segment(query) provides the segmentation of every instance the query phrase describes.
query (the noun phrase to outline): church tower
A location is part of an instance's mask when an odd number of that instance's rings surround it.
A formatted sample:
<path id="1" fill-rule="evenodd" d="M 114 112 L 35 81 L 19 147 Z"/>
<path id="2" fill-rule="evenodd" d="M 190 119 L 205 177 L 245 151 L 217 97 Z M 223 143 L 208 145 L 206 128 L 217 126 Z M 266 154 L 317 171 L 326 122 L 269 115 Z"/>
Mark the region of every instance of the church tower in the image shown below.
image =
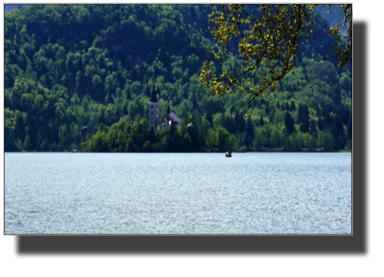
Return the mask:
<path id="1" fill-rule="evenodd" d="M 152 96 L 149 103 L 149 120 L 148 120 L 151 125 L 153 125 L 155 130 L 159 130 L 159 104 L 157 100 L 155 88 L 155 85 L 153 84 Z"/>

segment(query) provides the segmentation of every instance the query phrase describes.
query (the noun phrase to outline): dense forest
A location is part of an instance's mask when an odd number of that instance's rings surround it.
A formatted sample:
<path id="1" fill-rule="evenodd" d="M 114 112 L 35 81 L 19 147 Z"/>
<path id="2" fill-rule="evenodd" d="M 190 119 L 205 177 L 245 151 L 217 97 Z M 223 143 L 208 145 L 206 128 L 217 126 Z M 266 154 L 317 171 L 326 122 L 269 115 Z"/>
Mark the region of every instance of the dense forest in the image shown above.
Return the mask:
<path id="1" fill-rule="evenodd" d="M 295 68 L 281 81 L 277 92 L 270 96 L 255 101 L 241 110 L 246 100 L 239 92 L 219 98 L 209 94 L 199 81 L 200 69 L 204 60 L 213 60 L 207 46 L 216 47 L 208 31 L 208 17 L 213 5 L 32 5 L 5 13 L 4 44 L 4 133 L 5 151 L 70 151 L 74 149 L 99 152 L 208 151 L 236 150 L 243 149 L 261 151 L 338 151 L 351 150 L 352 119 L 351 110 L 351 63 L 338 71 L 337 66 L 338 61 L 328 56 L 331 40 L 328 35 L 330 24 L 321 16 L 317 17 L 311 38 L 302 40 Z M 173 126 L 158 132 L 148 127 L 148 104 L 154 83 L 160 106 L 160 118 L 165 114 L 168 106 L 182 119 L 182 127 Z M 237 55 L 237 46 L 235 42 L 230 48 L 229 60 L 215 62 L 215 68 L 229 69 L 241 65 Z M 249 8 L 257 15 L 257 4 Z M 244 119 L 244 113 L 250 113 L 251 117 Z"/>

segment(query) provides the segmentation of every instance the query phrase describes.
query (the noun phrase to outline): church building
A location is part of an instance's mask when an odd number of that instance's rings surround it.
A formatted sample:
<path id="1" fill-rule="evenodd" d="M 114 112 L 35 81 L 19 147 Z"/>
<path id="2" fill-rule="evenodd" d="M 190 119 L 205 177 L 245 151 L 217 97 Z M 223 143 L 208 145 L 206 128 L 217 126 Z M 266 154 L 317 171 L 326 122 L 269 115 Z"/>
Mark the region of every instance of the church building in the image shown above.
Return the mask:
<path id="1" fill-rule="evenodd" d="M 155 88 L 155 85 L 153 84 L 152 96 L 149 103 L 149 116 L 148 120 L 151 125 L 153 125 L 154 129 L 158 131 L 160 129 L 159 120 L 159 104 L 157 100 Z"/>
<path id="2" fill-rule="evenodd" d="M 160 122 L 161 122 L 161 129 L 166 128 L 170 128 L 171 124 L 175 124 L 178 127 L 182 126 L 181 125 L 181 121 L 175 113 L 170 111 L 170 107 L 168 105 L 167 112 L 164 116 Z"/>
<path id="3" fill-rule="evenodd" d="M 149 124 L 153 126 L 155 130 L 159 131 L 159 130 L 167 127 L 168 128 L 173 124 L 174 124 L 178 127 L 182 126 L 181 125 L 181 121 L 175 113 L 170 111 L 170 107 L 168 105 L 167 112 L 164 116 L 160 122 L 159 117 L 159 103 L 156 96 L 155 86 L 153 83 L 153 88 L 151 98 L 149 104 L 149 116 L 148 118 Z"/>

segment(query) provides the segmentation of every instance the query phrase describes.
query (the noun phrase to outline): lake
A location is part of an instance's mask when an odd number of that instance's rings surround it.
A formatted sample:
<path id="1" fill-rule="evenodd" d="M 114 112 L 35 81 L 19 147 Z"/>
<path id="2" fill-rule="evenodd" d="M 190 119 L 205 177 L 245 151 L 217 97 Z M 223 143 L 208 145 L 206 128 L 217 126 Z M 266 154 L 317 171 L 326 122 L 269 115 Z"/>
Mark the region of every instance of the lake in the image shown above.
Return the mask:
<path id="1" fill-rule="evenodd" d="M 5 234 L 232 234 L 351 234 L 351 153 L 233 153 L 233 158 L 225 158 L 224 153 L 5 153 Z"/>

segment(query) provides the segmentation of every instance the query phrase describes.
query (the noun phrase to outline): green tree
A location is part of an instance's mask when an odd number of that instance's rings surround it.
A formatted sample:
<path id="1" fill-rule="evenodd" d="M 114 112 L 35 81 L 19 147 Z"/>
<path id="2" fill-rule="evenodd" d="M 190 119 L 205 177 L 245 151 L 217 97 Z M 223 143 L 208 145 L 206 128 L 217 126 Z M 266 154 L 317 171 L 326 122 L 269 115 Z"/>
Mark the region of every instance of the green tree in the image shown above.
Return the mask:
<path id="1" fill-rule="evenodd" d="M 45 152 L 49 150 L 49 147 L 47 139 L 44 139 L 41 144 L 40 149 L 40 150 Z"/>
<path id="2" fill-rule="evenodd" d="M 212 114 L 210 110 L 209 109 L 205 117 L 207 121 L 211 124 L 212 124 L 213 120 Z"/>
<path id="3" fill-rule="evenodd" d="M 118 133 L 118 137 L 116 143 L 118 147 L 118 152 L 125 152 L 126 148 L 126 142 L 127 138 L 125 134 L 122 130 L 119 130 Z"/>
<path id="4" fill-rule="evenodd" d="M 276 148 L 280 147 L 281 142 L 280 137 L 280 133 L 277 129 L 273 129 L 271 135 L 271 146 L 272 148 Z"/>
<path id="5" fill-rule="evenodd" d="M 94 75 L 92 79 L 93 89 L 93 91 L 96 97 L 99 101 L 101 101 L 103 100 L 102 87 L 102 81 L 99 75 Z"/>
<path id="6" fill-rule="evenodd" d="M 131 152 L 135 151 L 135 147 L 136 148 L 134 144 L 133 138 L 131 137 L 129 137 L 127 141 L 126 150 L 127 152 Z"/>
<path id="7" fill-rule="evenodd" d="M 221 126 L 217 127 L 215 131 L 217 137 L 216 142 L 217 147 L 218 145 L 219 150 L 224 151 L 228 150 L 230 146 L 229 143 L 230 134 L 222 127 Z"/>
<path id="8" fill-rule="evenodd" d="M 4 147 L 4 151 L 19 151 L 19 150 L 16 145 L 16 140 L 14 136 L 13 132 L 9 132 L 11 133 L 9 135 L 4 137 L 6 140 Z"/>
<path id="9" fill-rule="evenodd" d="M 245 129 L 246 123 L 242 114 L 238 113 L 236 113 L 235 118 L 236 129 L 237 131 L 243 133 Z"/>
<path id="10" fill-rule="evenodd" d="M 26 151 L 31 151 L 33 150 L 33 146 L 32 141 L 29 135 L 27 134 L 25 139 L 24 142 L 23 146 Z"/>
<path id="11" fill-rule="evenodd" d="M 298 117 L 300 126 L 300 130 L 302 133 L 309 132 L 310 123 L 309 122 L 309 113 L 308 106 L 304 104 L 304 105 L 299 104 Z"/>
<path id="12" fill-rule="evenodd" d="M 253 143 L 253 146 L 256 151 L 262 148 L 263 146 L 261 136 L 257 134 L 255 137 L 255 139 Z"/>
<path id="13" fill-rule="evenodd" d="M 290 109 L 291 111 L 295 111 L 296 109 L 295 103 L 293 102 L 291 102 L 291 106 Z"/>
<path id="14" fill-rule="evenodd" d="M 148 140 L 144 142 L 143 149 L 144 152 L 151 152 L 152 150 L 152 146 L 150 141 Z"/>
<path id="15" fill-rule="evenodd" d="M 327 151 L 328 152 L 333 151 L 335 145 L 335 141 L 332 135 L 329 131 L 320 131 L 318 135 L 318 147 L 323 148 L 323 151 Z"/>
<path id="16" fill-rule="evenodd" d="M 348 93 L 352 90 L 352 86 L 350 78 L 344 73 L 342 77 L 341 76 L 340 81 L 341 89 L 342 89 L 346 91 Z"/>
<path id="17" fill-rule="evenodd" d="M 197 121 L 193 115 L 190 122 L 191 123 L 193 124 L 190 126 L 188 126 L 187 131 L 190 137 L 191 141 L 191 149 L 195 151 L 196 151 L 200 150 L 201 144 L 200 146 L 199 134 L 200 132 L 199 127 Z"/>
<path id="18" fill-rule="evenodd" d="M 12 108 L 20 110 L 21 102 L 21 96 L 24 90 L 24 87 L 18 82 L 17 81 L 11 91 L 11 98 Z"/>
<path id="19" fill-rule="evenodd" d="M 292 150 L 292 145 L 291 141 L 290 136 L 287 131 L 288 130 L 284 130 L 282 133 L 282 137 L 281 135 L 283 147 L 283 151 L 288 151 Z"/>
<path id="20" fill-rule="evenodd" d="M 212 121 L 214 125 L 220 125 L 222 121 L 222 117 L 221 113 L 216 113 L 218 114 L 213 115 L 213 117 Z"/>
<path id="21" fill-rule="evenodd" d="M 70 100 L 71 104 L 75 106 L 79 105 L 80 101 L 79 97 L 78 97 L 77 93 L 74 93 L 71 98 Z"/>
<path id="22" fill-rule="evenodd" d="M 286 74 L 292 70 L 296 62 L 296 56 L 298 52 L 300 39 L 310 37 L 312 30 L 315 16 L 314 9 L 316 5 L 301 4 L 281 5 L 262 4 L 256 14 L 248 14 L 246 6 L 242 4 L 223 4 L 220 12 L 214 7 L 208 19 L 215 25 L 209 31 L 221 47 L 217 50 L 208 46 L 210 51 L 214 56 L 216 60 L 226 59 L 229 45 L 236 37 L 240 37 L 238 45 L 239 53 L 242 60 L 241 66 L 234 69 L 230 72 L 224 69 L 221 73 L 215 71 L 214 63 L 205 61 L 203 65 L 200 80 L 204 86 L 210 89 L 210 93 L 221 96 L 232 93 L 234 88 L 238 88 L 241 93 L 248 96 L 247 104 L 260 97 L 268 95 L 276 90 L 278 83 Z M 330 52 L 340 59 L 339 67 L 345 65 L 347 61 L 351 59 L 352 11 L 352 5 L 342 5 L 341 8 L 345 16 L 343 24 L 330 29 L 329 35 L 335 37 L 335 44 Z M 339 30 L 342 25 L 349 23 L 347 48 L 343 49 L 344 45 Z"/>
<path id="23" fill-rule="evenodd" d="M 317 133 L 317 129 L 315 120 L 311 120 L 310 123 L 310 132 L 311 134 L 315 134 Z"/>
<path id="24" fill-rule="evenodd" d="M 294 125 L 294 121 L 291 115 L 287 110 L 285 113 L 284 122 L 286 129 L 288 133 L 288 134 L 292 134 L 293 133 L 295 129 Z"/>
<path id="25" fill-rule="evenodd" d="M 260 134 L 262 138 L 262 143 L 264 147 L 270 148 L 271 146 L 271 139 L 272 129 L 269 124 L 267 124 L 263 126 L 260 131 Z"/>
<path id="26" fill-rule="evenodd" d="M 349 61 L 352 62 L 352 4 L 342 4 L 341 9 L 344 14 L 344 19 L 342 23 L 338 24 L 334 27 L 331 27 L 328 33 L 330 36 L 334 38 L 334 42 L 330 49 L 330 54 L 338 58 L 340 62 L 339 61 L 338 67 L 341 68 Z M 341 34 L 340 29 L 348 25 L 348 31 L 343 35 Z M 333 5 L 329 5 L 330 10 Z"/>
<path id="27" fill-rule="evenodd" d="M 264 126 L 264 121 L 262 116 L 260 117 L 259 126 L 262 127 Z"/>
<path id="28" fill-rule="evenodd" d="M 246 130 L 248 134 L 249 135 L 251 140 L 253 141 L 255 137 L 255 127 L 253 121 L 250 117 L 248 117 L 246 123 Z"/>
<path id="29" fill-rule="evenodd" d="M 89 104 L 88 97 L 84 97 L 83 100 L 83 104 L 82 102 L 81 107 L 85 110 L 83 111 L 88 112 L 89 108 Z"/>
<path id="30" fill-rule="evenodd" d="M 139 81 L 135 81 L 131 86 L 130 90 L 131 94 L 139 95 L 141 92 L 141 87 L 142 87 L 140 82 Z"/>
<path id="31" fill-rule="evenodd" d="M 291 147 L 290 150 L 297 151 L 303 150 L 302 149 L 302 147 L 301 142 L 298 137 L 298 134 L 291 134 L 289 138 L 290 139 L 290 143 Z"/>
<path id="32" fill-rule="evenodd" d="M 208 148 L 208 149 L 213 150 L 216 145 L 217 141 L 217 137 L 215 131 L 209 128 L 206 137 L 206 141 L 205 143 Z"/>
<path id="33" fill-rule="evenodd" d="M 202 148 L 208 147 L 207 146 L 206 141 L 207 143 L 207 139 L 209 136 L 210 125 L 208 121 L 209 120 L 203 119 L 203 120 L 200 126 L 199 133 L 199 140 Z M 208 148 L 210 148 L 209 146 Z"/>
<path id="34" fill-rule="evenodd" d="M 60 98 L 59 98 L 57 103 L 54 104 L 55 108 L 56 106 L 55 113 L 57 125 L 61 125 L 61 124 L 64 120 L 65 116 L 65 114 L 66 108 L 65 110 L 66 103 L 64 99 Z"/>
<path id="35" fill-rule="evenodd" d="M 101 131 L 98 131 L 92 138 L 89 142 L 89 150 L 92 152 L 108 152 L 109 150 L 107 147 L 106 137 L 106 133 Z"/>
<path id="36" fill-rule="evenodd" d="M 17 138 L 22 138 L 24 135 L 25 129 L 23 117 L 21 113 L 17 110 L 15 112 L 15 125 L 14 130 Z"/>

